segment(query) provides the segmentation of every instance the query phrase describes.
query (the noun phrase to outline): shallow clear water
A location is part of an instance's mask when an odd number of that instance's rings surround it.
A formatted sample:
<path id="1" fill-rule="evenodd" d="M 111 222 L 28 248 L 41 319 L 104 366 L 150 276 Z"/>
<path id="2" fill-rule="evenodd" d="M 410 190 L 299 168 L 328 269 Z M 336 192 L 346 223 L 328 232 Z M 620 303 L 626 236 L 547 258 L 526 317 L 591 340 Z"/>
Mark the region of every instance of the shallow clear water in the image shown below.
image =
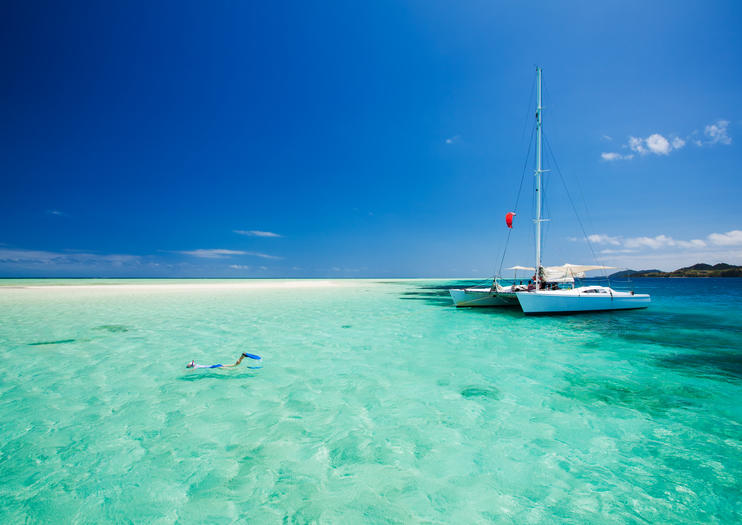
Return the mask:
<path id="1" fill-rule="evenodd" d="M 742 279 L 638 280 L 635 289 L 654 295 L 649 310 L 531 318 L 511 309 L 453 309 L 444 288 L 452 281 L 330 281 L 331 286 L 306 288 L 269 287 L 244 288 L 29 287 L 53 282 L 0 281 L 0 522 L 150 522 L 359 523 L 363 522 L 530 523 L 739 522 L 742 518 L 742 328 Z M 192 359 L 204 364 L 233 362 L 242 350 L 265 356 L 260 370 L 188 371 L 184 365 Z"/>

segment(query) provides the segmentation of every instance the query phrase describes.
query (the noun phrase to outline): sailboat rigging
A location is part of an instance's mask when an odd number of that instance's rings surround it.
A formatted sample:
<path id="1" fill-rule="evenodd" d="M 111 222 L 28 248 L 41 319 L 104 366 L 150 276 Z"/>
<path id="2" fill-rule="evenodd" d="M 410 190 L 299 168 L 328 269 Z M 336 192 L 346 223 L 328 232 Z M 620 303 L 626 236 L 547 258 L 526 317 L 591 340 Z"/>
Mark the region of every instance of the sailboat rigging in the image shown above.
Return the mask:
<path id="1" fill-rule="evenodd" d="M 542 223 L 548 220 L 542 217 L 542 177 L 546 170 L 542 169 L 543 112 L 542 99 L 542 68 L 537 67 L 536 143 L 535 195 L 536 199 L 535 236 L 535 267 L 513 266 L 510 270 L 525 270 L 534 272 L 532 279 L 526 285 L 514 283 L 506 286 L 501 285 L 496 275 L 490 287 L 477 287 L 449 290 L 456 307 L 487 306 L 520 306 L 525 314 L 558 313 L 645 308 L 649 306 L 651 300 L 649 295 L 615 290 L 608 286 L 591 285 L 575 287 L 575 278 L 584 278 L 587 271 L 608 269 L 613 267 L 598 265 L 581 265 L 567 264 L 544 267 L 542 263 Z M 515 212 L 509 212 L 506 216 L 506 225 L 511 229 Z"/>

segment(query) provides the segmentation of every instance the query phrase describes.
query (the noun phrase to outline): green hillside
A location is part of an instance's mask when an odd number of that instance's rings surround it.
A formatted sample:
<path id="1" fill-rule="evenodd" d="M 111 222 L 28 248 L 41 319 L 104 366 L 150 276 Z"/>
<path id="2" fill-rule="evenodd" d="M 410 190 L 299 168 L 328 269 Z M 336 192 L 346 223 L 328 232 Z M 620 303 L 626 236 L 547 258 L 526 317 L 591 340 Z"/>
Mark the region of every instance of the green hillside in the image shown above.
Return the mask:
<path id="1" fill-rule="evenodd" d="M 678 269 L 671 272 L 662 272 L 658 270 L 628 271 L 631 277 L 742 277 L 742 266 L 737 266 L 724 263 L 713 265 L 699 263 L 691 266 Z"/>

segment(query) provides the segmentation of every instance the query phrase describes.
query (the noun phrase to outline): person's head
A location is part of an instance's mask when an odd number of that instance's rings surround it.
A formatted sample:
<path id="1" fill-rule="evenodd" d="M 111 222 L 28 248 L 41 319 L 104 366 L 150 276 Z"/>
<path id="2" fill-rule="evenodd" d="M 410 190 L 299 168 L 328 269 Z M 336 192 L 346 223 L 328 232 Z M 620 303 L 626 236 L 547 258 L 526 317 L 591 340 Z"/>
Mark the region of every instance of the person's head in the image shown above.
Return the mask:
<path id="1" fill-rule="evenodd" d="M 192 360 L 191 362 L 187 364 L 187 368 L 194 368 L 195 366 L 195 360 Z"/>

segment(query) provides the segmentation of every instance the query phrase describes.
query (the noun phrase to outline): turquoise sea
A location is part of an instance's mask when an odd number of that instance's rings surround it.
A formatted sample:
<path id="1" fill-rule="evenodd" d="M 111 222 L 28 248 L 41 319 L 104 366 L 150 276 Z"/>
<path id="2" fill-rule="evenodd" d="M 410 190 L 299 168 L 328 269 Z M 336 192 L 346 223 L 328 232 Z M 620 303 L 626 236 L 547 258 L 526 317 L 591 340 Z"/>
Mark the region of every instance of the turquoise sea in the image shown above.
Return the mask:
<path id="1" fill-rule="evenodd" d="M 652 293 L 653 303 L 648 310 L 549 317 L 526 317 L 515 309 L 453 309 L 445 289 L 457 281 L 416 280 L 271 281 L 0 280 L 0 523 L 620 523 L 740 523 L 742 514 L 742 279 L 644 279 L 634 282 L 636 291 Z M 233 362 L 244 351 L 263 355 L 263 369 L 186 370 L 191 359 L 204 364 Z"/>

